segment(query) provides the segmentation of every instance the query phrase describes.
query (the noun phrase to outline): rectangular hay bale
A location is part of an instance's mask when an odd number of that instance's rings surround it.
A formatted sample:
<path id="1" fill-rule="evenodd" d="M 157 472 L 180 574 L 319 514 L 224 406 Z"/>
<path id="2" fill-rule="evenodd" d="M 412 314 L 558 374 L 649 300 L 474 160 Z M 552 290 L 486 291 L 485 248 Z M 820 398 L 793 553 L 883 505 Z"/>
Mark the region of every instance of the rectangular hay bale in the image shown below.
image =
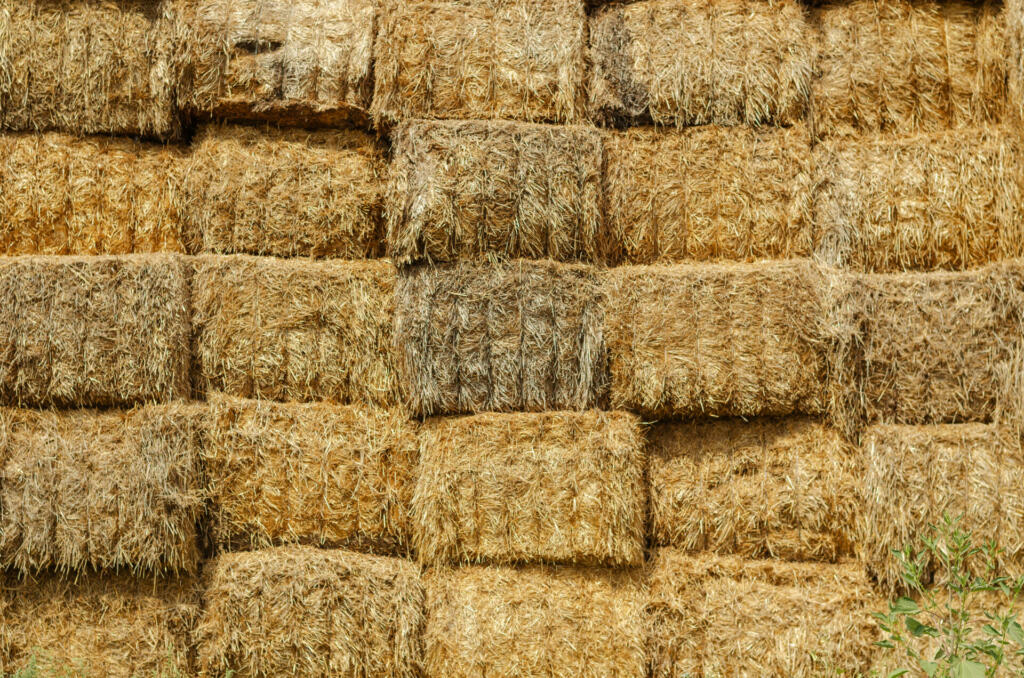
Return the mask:
<path id="1" fill-rule="evenodd" d="M 416 425 L 399 412 L 359 406 L 338 406 L 325 403 L 275 403 L 212 394 L 202 453 L 209 489 L 210 532 L 213 543 L 220 550 L 249 550 L 290 543 L 348 548 L 388 555 L 408 555 L 412 531 L 410 511 L 418 456 Z"/>
<path id="2" fill-rule="evenodd" d="M 174 0 L 178 14 L 177 33 L 178 50 L 175 65 L 179 105 L 193 117 L 254 121 L 265 120 L 281 125 L 328 126 L 368 126 L 373 83 L 372 59 L 377 7 L 376 0 Z"/>
<path id="3" fill-rule="evenodd" d="M 645 542 L 646 498 L 644 480 L 646 457 L 638 418 L 625 412 L 585 412 L 486 414 L 428 421 L 421 435 L 420 464 L 413 501 L 414 543 L 420 562 L 436 566 L 486 562 L 500 564 L 539 562 L 626 567 L 642 564 Z"/>
<path id="4" fill-rule="evenodd" d="M 589 20 L 590 54 L 593 65 L 589 91 L 589 111 L 591 118 L 603 124 L 714 125 L 787 125 L 801 122 L 806 109 L 813 67 L 812 35 L 802 3 L 796 0 L 645 0 L 628 4 L 613 4 L 598 10 Z"/>
<path id="5" fill-rule="evenodd" d="M 234 126 L 205 126 L 194 144 L 182 169 L 181 190 L 182 213 L 192 232 L 200 234 L 202 251 L 213 253 L 356 259 L 377 257 L 383 253 L 383 154 L 372 135 L 357 131 L 314 131 Z"/>
<path id="6" fill-rule="evenodd" d="M 184 260 L 177 255 L 155 255 L 71 257 L 26 256 L 0 259 L 0 404 L 33 407 L 129 406 L 137 403 L 185 398 L 189 395 L 189 289 Z"/>
<path id="7" fill-rule="evenodd" d="M 129 139 L 101 136 L 79 137 L 58 133 L 0 134 L 0 255 L 81 255 L 184 252 L 192 247 L 192 235 L 186 231 L 179 214 L 176 173 L 180 155 L 171 147 Z"/>
<path id="8" fill-rule="evenodd" d="M 604 198 L 606 206 L 608 238 L 614 250 L 612 261 L 635 264 L 668 263 L 689 260 L 750 260 L 807 257 L 812 253 L 813 237 L 811 214 L 812 175 L 810 137 L 804 125 L 787 128 L 763 128 L 706 126 L 677 130 L 643 128 L 608 132 L 605 136 Z"/>
<path id="9" fill-rule="evenodd" d="M 195 635 L 198 663 L 202 675 L 221 676 L 230 669 L 237 678 L 280 677 L 331 678 L 418 678 L 421 656 L 421 636 L 424 614 L 424 588 L 417 565 L 406 560 L 301 546 L 287 546 L 265 550 L 221 555 L 210 563 L 204 575 L 206 586 L 202 613 Z"/>
<path id="10" fill-rule="evenodd" d="M 465 262 L 442 268 L 416 267 L 400 275 L 396 294 L 395 339 L 402 378 L 413 413 L 423 415 L 486 411 L 511 411 L 576 410 L 596 407 L 604 391 L 603 300 L 594 271 L 587 266 L 517 260 L 492 265 Z"/>
<path id="11" fill-rule="evenodd" d="M 659 549 L 647 570 L 646 581 L 649 590 L 645 613 L 649 643 L 650 677 L 655 678 L 676 678 L 680 676 L 716 676 L 734 678 L 751 675 L 808 678 L 829 675 L 867 675 L 877 651 L 878 630 L 869 613 L 883 608 L 884 602 L 873 593 L 868 580 L 859 564 L 788 563 L 774 560 L 745 560 L 736 556 L 690 555 L 671 549 Z"/>
<path id="12" fill-rule="evenodd" d="M 192 405 L 149 405 L 129 411 L 76 410 L 62 413 L 0 408 L 0 566 L 26 573 L 48 569 L 74 573 L 90 569 L 129 569 L 135 572 L 195 572 L 199 562 L 198 524 L 205 511 L 205 495 L 198 451 L 197 419 Z"/>
<path id="13" fill-rule="evenodd" d="M 1024 256 L 1024 223 L 1020 206 L 1024 199 L 1024 151 L 1016 130 L 1000 127 L 979 127 L 895 139 L 877 135 L 861 140 L 835 140 L 815 148 L 814 220 L 819 233 L 816 255 L 832 265 L 866 271 L 883 272 L 906 270 L 966 269 L 1009 258 Z"/>
<path id="14" fill-rule="evenodd" d="M 427 604 L 424 669 L 426 676 L 452 678 L 510 678 L 528 675 L 532 678 L 608 678 L 642 678 L 646 675 L 642 615 L 643 597 L 638 576 L 629 571 L 540 566 L 519 568 L 468 566 L 463 568 L 433 570 L 426 576 Z"/>
<path id="15" fill-rule="evenodd" d="M 665 422 L 655 425 L 649 434 L 651 451 L 649 471 L 652 542 L 659 546 L 673 546 L 687 553 L 702 552 L 757 558 L 833 562 L 853 555 L 861 506 L 859 492 L 862 475 L 857 456 L 834 429 L 814 419 L 794 418 L 775 420 L 726 420 L 707 422 Z"/>
<path id="16" fill-rule="evenodd" d="M 811 126 L 816 139 L 871 132 L 905 135 L 1001 122 L 1007 110 L 1007 58 L 1005 29 L 1000 0 L 840 0 L 812 9 L 820 40 L 817 68 L 821 75 L 814 80 L 811 91 Z"/>
<path id="17" fill-rule="evenodd" d="M 602 142 L 596 129 L 572 126 L 547 126 L 500 121 L 414 121 L 401 124 L 393 133 L 392 162 L 387 193 L 388 254 L 400 264 L 422 261 L 449 262 L 461 259 L 510 258 L 550 258 L 562 261 L 596 261 L 603 255 L 601 202 Z"/>
<path id="18" fill-rule="evenodd" d="M 693 264 L 619 267 L 605 272 L 603 286 L 608 299 L 607 335 L 611 407 L 638 411 L 647 416 L 758 416 L 820 413 L 823 407 L 825 358 L 818 328 L 822 316 L 821 272 L 806 259 L 735 264 Z"/>
<path id="19" fill-rule="evenodd" d="M 13 575 L 0 573 L 0 674 L 15 676 L 20 669 L 33 676 L 102 676 L 112 678 L 129 678 L 191 675 L 190 634 L 199 612 L 199 594 L 193 578 L 135 578 L 128 574 L 90 573 L 68 578 L 50 574 L 37 578 L 16 579 Z"/>
<path id="20" fill-rule="evenodd" d="M 387 407 L 401 403 L 401 390 L 392 353 L 392 325 L 395 273 L 389 260 L 320 262 L 240 255 L 195 257 L 192 300 L 198 389 L 204 392 L 220 391 L 233 396 L 302 401 L 326 400 L 341 403 L 361 403 Z"/>
<path id="21" fill-rule="evenodd" d="M 167 2 L 151 0 L 0 0 L 0 129 L 27 131 L 62 131 L 77 134 L 111 134 L 138 135 L 163 139 L 179 136 L 181 129 L 175 107 L 175 90 L 171 72 L 173 15 Z"/>
<path id="22" fill-rule="evenodd" d="M 881 425 L 869 427 L 863 437 L 865 514 L 860 536 L 862 555 L 868 571 L 884 589 L 895 593 L 904 587 L 899 574 L 903 571 L 891 550 L 912 546 L 915 553 L 924 547 L 919 539 L 930 536 L 927 525 L 942 523 L 944 513 L 961 518 L 960 529 L 971 530 L 976 544 L 994 540 L 1002 550 L 995 561 L 1001 575 L 1018 576 L 1024 572 L 1024 532 L 1019 528 L 1024 522 L 1024 455 L 1019 438 L 998 426 L 982 424 L 942 424 L 929 426 Z M 942 568 L 933 558 L 925 563 L 927 577 Z"/>
<path id="23" fill-rule="evenodd" d="M 509 119 L 530 122 L 574 123 L 585 120 L 586 18 L 583 0 L 382 0 L 381 15 L 375 46 L 373 116 L 379 127 L 410 118 Z"/>

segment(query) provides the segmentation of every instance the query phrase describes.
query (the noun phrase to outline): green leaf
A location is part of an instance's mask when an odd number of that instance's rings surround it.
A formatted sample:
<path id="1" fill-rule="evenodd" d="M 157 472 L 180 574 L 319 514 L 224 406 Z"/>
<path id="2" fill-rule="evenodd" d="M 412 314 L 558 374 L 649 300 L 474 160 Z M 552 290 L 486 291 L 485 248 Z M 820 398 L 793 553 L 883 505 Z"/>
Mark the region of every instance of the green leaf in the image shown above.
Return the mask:
<path id="1" fill-rule="evenodd" d="M 950 678 L 986 678 L 986 670 L 983 664 L 960 658 L 956 658 L 953 663 L 950 670 Z"/>
<path id="2" fill-rule="evenodd" d="M 888 674 L 887 678 L 897 678 L 906 674 L 909 673 L 909 669 L 899 669 L 892 672 Z"/>
<path id="3" fill-rule="evenodd" d="M 894 649 L 895 647 L 891 641 L 887 640 L 877 641 L 874 644 L 879 647 L 890 649 Z"/>
<path id="4" fill-rule="evenodd" d="M 937 662 L 930 661 L 924 660 L 919 660 L 919 665 L 921 669 L 929 678 L 933 678 L 937 673 L 939 666 Z"/>
<path id="5" fill-rule="evenodd" d="M 997 636 L 1001 635 L 999 631 L 996 630 L 993 626 L 989 624 L 982 625 L 982 630 L 987 634 L 991 636 Z"/>
<path id="6" fill-rule="evenodd" d="M 1009 625 L 1008 624 L 1007 634 L 1011 639 L 1019 645 L 1024 646 L 1024 630 L 1017 621 L 1011 621 Z"/>
<path id="7" fill-rule="evenodd" d="M 938 636 L 938 631 L 933 627 L 920 622 L 915 618 L 909 616 L 905 618 L 907 628 L 913 636 L 918 637 L 925 635 L 936 637 Z"/>
<path id="8" fill-rule="evenodd" d="M 906 597 L 899 597 L 892 606 L 893 612 L 904 614 L 912 614 L 920 612 L 920 609 L 915 601 Z"/>

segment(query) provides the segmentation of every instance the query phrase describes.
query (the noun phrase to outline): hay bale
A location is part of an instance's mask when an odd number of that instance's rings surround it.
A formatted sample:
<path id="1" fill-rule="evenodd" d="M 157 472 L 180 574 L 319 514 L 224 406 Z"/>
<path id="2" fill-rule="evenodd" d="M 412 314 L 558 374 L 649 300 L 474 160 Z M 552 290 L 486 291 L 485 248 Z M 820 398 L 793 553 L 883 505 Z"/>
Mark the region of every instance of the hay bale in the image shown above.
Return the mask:
<path id="1" fill-rule="evenodd" d="M 805 126 L 799 125 L 786 129 L 706 126 L 668 132 L 647 127 L 605 134 L 606 167 L 604 181 L 609 237 L 617 251 L 616 261 L 640 264 L 689 260 L 753 260 L 765 258 L 789 258 L 810 256 L 814 244 L 810 214 L 811 186 L 810 139 Z"/>
<path id="2" fill-rule="evenodd" d="M 825 356 L 818 326 L 822 312 L 822 275 L 809 261 L 794 260 L 745 264 L 723 264 L 619 267 L 606 272 L 603 286 L 608 298 L 607 337 L 611 383 L 610 396 L 612 408 L 636 410 L 647 416 L 741 416 L 815 414 L 822 412 L 822 380 L 825 373 Z"/>
<path id="3" fill-rule="evenodd" d="M 0 129 L 41 131 L 56 130 L 80 134 L 109 133 L 164 138 L 176 137 L 181 131 L 175 108 L 175 90 L 171 72 L 173 15 L 167 3 L 150 0 L 0 0 Z"/>
<path id="4" fill-rule="evenodd" d="M 392 322 L 395 271 L 389 261 L 329 261 L 287 260 L 265 257 L 208 255 L 195 258 L 192 301 L 198 388 L 203 392 L 218 391 L 242 397 L 305 401 L 321 400 L 389 406 L 401 403 L 401 391 L 392 356 Z"/>
<path id="5" fill-rule="evenodd" d="M 883 136 L 858 141 L 838 140 L 819 146 L 815 152 L 814 219 L 818 232 L 817 256 L 833 265 L 875 272 L 930 269 L 965 269 L 1004 259 L 1024 256 L 1024 228 L 1019 205 L 1024 201 L 1024 176 L 1021 145 L 1016 131 L 998 127 L 980 127 L 891 140 Z"/>
<path id="6" fill-rule="evenodd" d="M 885 602 L 874 595 L 862 568 L 856 564 L 789 563 L 775 560 L 745 560 L 737 556 L 691 555 L 672 549 L 658 549 L 645 574 L 649 591 L 645 611 L 649 642 L 648 653 L 652 678 L 674 678 L 678 676 L 782 676 L 801 678 L 828 675 L 865 675 L 877 650 L 872 646 L 879 634 L 869 612 L 882 608 Z"/>
<path id="7" fill-rule="evenodd" d="M 179 105 L 192 116 L 254 121 L 267 120 L 280 125 L 330 126 L 368 125 L 373 83 L 372 54 L 376 15 L 376 0 L 173 0 L 179 13 L 176 39 L 179 46 L 175 62 Z"/>
<path id="8" fill-rule="evenodd" d="M 137 578 L 124 574 L 83 574 L 71 580 L 53 575 L 18 580 L 12 575 L 0 574 L 0 670 L 3 675 L 20 675 L 17 671 L 26 670 L 25 675 L 54 676 L 108 676 L 112 678 L 191 675 L 189 635 L 199 611 L 198 590 L 192 578 Z M 34 660 L 35 671 L 28 671 Z"/>
<path id="9" fill-rule="evenodd" d="M 1008 88 L 1007 117 L 1018 121 L 1024 118 L 1024 2 L 1020 0 L 1005 0 L 1001 16 L 1005 24 L 1007 47 L 1008 79 Z"/>
<path id="10" fill-rule="evenodd" d="M 212 561 L 204 575 L 206 582 L 204 606 L 195 636 L 201 675 L 221 676 L 230 669 L 239 678 L 268 676 L 345 677 L 417 678 L 421 651 L 421 635 L 424 612 L 424 591 L 417 566 L 405 560 L 299 546 L 290 546 L 252 552 L 224 554 Z"/>
<path id="11" fill-rule="evenodd" d="M 126 568 L 134 571 L 195 573 L 199 560 L 197 526 L 204 508 L 195 408 L 186 404 L 144 406 L 127 412 L 79 410 L 64 413 L 0 408 L 0 565 L 26 573 L 53 567 L 61 572 Z"/>
<path id="12" fill-rule="evenodd" d="M 378 126 L 412 118 L 509 119 L 531 122 L 575 123 L 585 120 L 586 16 L 582 0 L 382 0 L 381 17 L 375 44 L 375 84 L 372 111 Z"/>
<path id="13" fill-rule="evenodd" d="M 1005 551 L 995 560 L 1002 574 L 1015 576 L 1024 573 L 1024 534 L 1019 527 L 1024 521 L 1024 456 L 1019 438 L 997 426 L 981 424 L 946 424 L 929 426 L 883 425 L 869 427 L 864 434 L 862 445 L 865 467 L 863 487 L 865 512 L 860 538 L 866 569 L 887 591 L 896 592 L 902 588 L 901 569 L 891 550 L 910 545 L 916 550 L 923 548 L 919 538 L 928 535 L 928 524 L 941 524 L 944 513 L 962 517 L 961 528 L 971 530 L 977 542 L 993 540 Z M 940 564 L 930 559 L 926 564 L 926 574 L 940 574 Z"/>
<path id="14" fill-rule="evenodd" d="M 1001 382 L 1024 333 L 1024 262 L 1016 259 L 968 272 L 872 274 L 843 276 L 830 285 L 826 330 L 829 368 L 828 389 L 829 411 L 839 426 L 853 438 L 865 423 L 916 424 L 991 421 L 1003 386 Z"/>
<path id="15" fill-rule="evenodd" d="M 861 471 L 856 454 L 833 429 L 813 419 L 793 418 L 777 420 L 728 420 L 692 423 L 662 423 L 654 426 L 650 432 L 651 458 L 649 471 L 652 540 L 657 546 L 672 546 L 689 553 L 705 551 L 746 557 L 833 562 L 852 555 L 860 511 L 859 494 Z"/>
<path id="16" fill-rule="evenodd" d="M 98 136 L 76 137 L 58 133 L 10 134 L 0 136 L 0 256 L 31 254 L 64 255 L 123 254 L 161 252 L 185 252 L 192 243 L 179 218 L 175 169 L 180 155 L 170 147 L 128 139 Z"/>
<path id="17" fill-rule="evenodd" d="M 174 255 L 140 255 L 121 257 L 0 257 L 0 404 L 28 406 L 117 406 L 187 397 L 189 393 L 189 292 L 184 260 Z"/>
<path id="18" fill-rule="evenodd" d="M 359 131 L 332 131 L 310 132 L 294 129 L 279 130 L 234 126 L 208 126 L 201 132 L 182 170 L 182 214 L 193 232 L 201 234 L 203 251 L 224 254 L 241 253 L 287 257 L 302 256 L 357 259 L 381 256 L 383 252 L 382 185 L 383 160 L 381 151 L 372 136 Z"/>
<path id="19" fill-rule="evenodd" d="M 641 678 L 645 675 L 644 634 L 642 619 L 643 597 L 638 577 L 631 571 L 539 566 L 518 568 L 472 566 L 453 570 L 436 569 L 426 576 L 427 604 L 425 675 L 452 678 L 497 678 L 519 676 L 550 678 L 573 676 L 577 678 Z"/>
<path id="20" fill-rule="evenodd" d="M 515 258 L 551 258 L 557 260 L 600 260 L 603 248 L 601 203 L 602 143 L 598 132 L 588 127 L 546 126 L 498 121 L 416 121 L 402 124 L 393 135 L 393 161 L 387 193 L 388 254 L 401 264 L 419 261 L 442 262 L 490 257 Z"/>
<path id="21" fill-rule="evenodd" d="M 812 37 L 802 4 L 796 0 L 646 0 L 629 4 L 613 4 L 598 10 L 589 21 L 592 68 L 589 93 L 590 117 L 603 124 L 714 125 L 788 125 L 802 121 L 807 104 L 813 65 Z"/>
<path id="22" fill-rule="evenodd" d="M 872 132 L 902 135 L 1000 122 L 1005 113 L 1007 98 L 1007 69 L 1005 29 L 998 0 L 841 0 L 814 9 L 813 19 L 818 28 L 820 43 L 817 69 L 821 76 L 815 79 L 811 90 L 811 128 L 817 138 Z"/>
<path id="23" fill-rule="evenodd" d="M 358 406 L 338 406 L 322 403 L 307 404 L 244 400 L 212 393 L 202 456 L 210 490 L 211 538 L 218 549 L 257 549 L 279 544 L 298 543 L 372 551 L 388 555 L 408 555 L 412 529 L 410 513 L 418 454 L 415 425 L 397 412 Z"/>
<path id="24" fill-rule="evenodd" d="M 476 562 L 505 563 L 545 562 L 629 567 L 642 564 L 645 541 L 646 495 L 644 485 L 645 454 L 638 420 L 628 413 L 577 412 L 489 414 L 429 421 L 422 435 L 420 465 L 412 504 L 415 523 L 414 544 L 421 562 L 437 566 Z"/>
<path id="25" fill-rule="evenodd" d="M 443 268 L 416 267 L 398 278 L 394 339 L 402 378 L 412 412 L 422 415 L 485 411 L 540 411 L 556 409 L 577 410 L 596 406 L 604 392 L 603 298 L 593 271 L 585 266 L 519 260 L 495 264 L 463 263 Z"/>

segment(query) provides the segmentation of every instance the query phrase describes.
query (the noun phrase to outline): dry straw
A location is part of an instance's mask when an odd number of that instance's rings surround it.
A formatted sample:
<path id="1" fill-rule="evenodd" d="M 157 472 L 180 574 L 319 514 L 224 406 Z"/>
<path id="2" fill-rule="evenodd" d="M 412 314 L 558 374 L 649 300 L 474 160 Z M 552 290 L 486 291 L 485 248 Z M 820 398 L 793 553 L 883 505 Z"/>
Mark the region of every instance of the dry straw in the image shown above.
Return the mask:
<path id="1" fill-rule="evenodd" d="M 38 134 L 11 134 L 0 136 L 0 254 L 7 256 L 27 254 L 67 255 L 122 254 L 158 252 L 185 252 L 191 242 L 180 221 L 175 171 L 180 153 L 166 146 L 106 136 L 76 137 L 58 133 Z"/>
<path id="2" fill-rule="evenodd" d="M 812 419 L 791 418 L 776 420 L 727 420 L 697 423 L 661 423 L 650 429 L 651 460 L 649 470 L 652 540 L 658 546 L 674 546 L 685 552 L 708 551 L 719 554 L 735 554 L 748 558 L 771 558 L 833 562 L 853 554 L 856 525 L 860 514 L 859 491 L 862 474 L 856 453 L 844 443 L 837 431 Z"/>
<path id="3" fill-rule="evenodd" d="M 965 269 L 1008 258 L 1024 256 L 1024 233 L 1020 205 L 1024 199 L 1024 161 L 1017 131 L 999 127 L 979 127 L 890 140 L 884 136 L 852 142 L 843 138 L 818 147 L 815 153 L 814 219 L 819 232 L 818 257 L 833 265 L 875 272 L 930 269 Z"/>
<path id="4" fill-rule="evenodd" d="M 424 590 L 418 569 L 412 562 L 350 552 L 291 546 L 266 550 L 222 555 L 209 563 L 204 574 L 206 586 L 203 612 L 195 635 L 200 675 L 210 678 L 222 677 L 229 670 L 238 676 L 254 677 L 287 676 L 314 678 L 333 676 L 371 676 L 383 678 L 418 678 L 424 610 Z"/>
<path id="5" fill-rule="evenodd" d="M 416 121 L 402 124 L 393 135 L 393 159 L 386 201 L 389 255 L 401 264 L 419 261 L 448 262 L 460 259 L 507 258 L 550 258 L 563 261 L 599 259 L 603 248 L 601 204 L 602 145 L 599 133 L 587 127 L 547 126 L 499 121 Z"/>
<path id="6" fill-rule="evenodd" d="M 0 404 L 32 406 L 109 406 L 186 397 L 189 393 L 189 290 L 183 258 L 172 255 L 139 255 L 123 257 L 17 257 L 0 260 Z"/>
<path id="7" fill-rule="evenodd" d="M 417 267 L 400 276 L 396 294 L 395 340 L 402 377 L 413 412 L 421 415 L 485 411 L 540 411 L 554 409 L 585 409 L 597 405 L 604 387 L 603 299 L 593 271 L 586 266 L 517 260 L 498 264 L 465 263 L 443 268 Z"/>
<path id="8" fill-rule="evenodd" d="M 197 526 L 203 510 L 204 495 L 197 451 L 198 439 L 194 407 L 178 404 L 145 406 L 128 412 L 80 410 L 64 413 L 0 408 L 0 565 L 26 573 L 49 568 L 72 573 L 87 569 L 130 569 L 136 572 L 195 571 L 199 562 Z"/>
<path id="9" fill-rule="evenodd" d="M 166 2 L 147 0 L 0 0 L 0 128 L 11 130 L 60 130 L 78 134 L 109 133 L 166 138 L 176 136 L 181 131 L 174 106 L 175 87 L 172 77 L 172 15 Z"/>
<path id="10" fill-rule="evenodd" d="M 280 400 L 353 402 L 387 406 L 401 402 L 401 393 L 392 355 L 392 323 L 395 271 L 387 260 L 314 262 L 239 255 L 227 256 L 208 255 L 194 259 L 193 298 L 197 384 L 201 391 L 220 391 L 237 396 Z"/>
<path id="11" fill-rule="evenodd" d="M 1002 574 L 1018 575 L 1024 572 L 1024 536 L 1020 528 L 1024 517 L 1024 457 L 1019 438 L 996 426 L 981 424 L 946 424 L 930 426 L 905 426 L 883 425 L 867 428 L 862 446 L 866 469 L 863 485 L 865 512 L 860 539 L 868 572 L 888 591 L 898 591 L 903 585 L 899 575 L 902 570 L 892 551 L 910 545 L 917 551 L 923 548 L 920 538 L 928 535 L 928 524 L 941 524 L 944 513 L 962 517 L 961 528 L 971 530 L 977 541 L 994 540 L 1004 551 L 995 561 Z M 930 558 L 926 563 L 927 573 L 942 578 L 939 564 Z"/>
<path id="12" fill-rule="evenodd" d="M 420 464 L 413 501 L 415 547 L 420 560 L 427 564 L 546 562 L 618 566 L 637 566 L 643 561 L 646 503 L 644 476 L 646 457 L 638 419 L 628 413 L 580 412 L 489 414 L 429 421 L 422 435 Z"/>
<path id="13" fill-rule="evenodd" d="M 810 139 L 805 126 L 798 125 L 788 129 L 704 126 L 675 131 L 643 128 L 605 134 L 605 168 L 603 182 L 609 237 L 615 249 L 612 261 L 640 264 L 694 260 L 730 260 L 751 261 L 764 258 L 792 258 L 810 256 L 812 249 Z"/>
<path id="14" fill-rule="evenodd" d="M 661 125 L 787 125 L 802 120 L 806 108 L 813 66 L 812 38 L 802 3 L 797 0 L 647 0 L 630 4 L 614 4 L 599 10 L 590 20 L 590 53 L 593 66 L 589 95 L 590 115 L 603 124 L 630 124 L 649 122 Z"/>
<path id="15" fill-rule="evenodd" d="M 178 47 L 175 60 L 179 105 L 191 115 L 242 120 L 269 120 L 277 124 L 339 126 L 348 124 L 367 125 L 373 85 L 372 55 L 377 3 L 373 0 L 173 0 L 178 13 L 176 36 Z"/>
<path id="16" fill-rule="evenodd" d="M 828 311 L 824 332 L 828 337 L 829 383 L 829 409 L 837 424 L 851 437 L 866 423 L 921 424 L 933 423 L 986 422 L 993 418 L 1012 360 L 1024 333 L 1024 269 L 1020 260 L 1011 260 L 973 271 L 902 274 L 879 274 L 833 277 L 827 287 Z"/>
<path id="17" fill-rule="evenodd" d="M 372 111 L 379 126 L 411 118 L 510 119 L 532 122 L 574 123 L 585 119 L 586 17 L 581 0 L 382 0 L 381 19 L 375 46 L 375 87 Z"/>
<path id="18" fill-rule="evenodd" d="M 1005 0 L 1001 16 L 1006 23 L 1006 29 L 1008 72 L 1008 92 L 1007 113 L 1018 121 L 1024 118 L 1024 0 Z"/>
<path id="19" fill-rule="evenodd" d="M 645 574 L 649 590 L 646 614 L 651 678 L 674 678 L 678 676 L 780 676 L 808 678 L 826 675 L 865 675 L 877 650 L 872 647 L 878 631 L 869 613 L 885 606 L 872 592 L 862 567 L 856 564 L 789 563 L 773 560 L 746 560 L 737 556 L 689 555 L 670 549 L 660 549 Z"/>
<path id="20" fill-rule="evenodd" d="M 206 126 L 200 134 L 183 166 L 181 212 L 191 231 L 201 234 L 203 251 L 222 254 L 243 253 L 259 255 L 324 257 L 354 259 L 380 256 L 383 251 L 382 189 L 383 157 L 373 137 L 359 131 L 334 131 L 308 132 L 303 130 L 225 126 Z"/>
<path id="21" fill-rule="evenodd" d="M 212 394 L 203 450 L 204 465 L 210 488 L 211 537 L 217 549 L 253 549 L 294 542 L 323 546 L 338 546 L 390 555 L 408 555 L 412 529 L 410 511 L 418 453 L 415 425 L 397 412 L 357 406 L 338 406 L 322 403 L 305 404 L 247 400 Z"/>
<path id="22" fill-rule="evenodd" d="M 826 369 L 819 325 L 822 313 L 821 272 L 809 261 L 794 260 L 745 264 L 688 264 L 669 266 L 626 266 L 605 272 L 603 286 L 608 298 L 607 341 L 611 382 L 610 397 L 612 408 L 633 409 L 649 416 L 737 416 L 815 414 L 822 411 L 822 380 Z"/>
<path id="23" fill-rule="evenodd" d="M 904 135 L 1001 121 L 1005 113 L 1007 97 L 1007 62 L 1005 30 L 999 0 L 962 1 L 956 0 L 842 0 L 812 10 L 820 36 L 820 51 L 812 93 L 811 116 L 814 133 L 818 138 L 867 132 L 881 132 Z"/>
<path id="24" fill-rule="evenodd" d="M 642 616 L 643 596 L 639 578 L 633 572 L 536 566 L 519 568 L 473 566 L 454 570 L 435 570 L 427 575 L 427 607 L 425 675 L 452 678 L 508 678 L 527 676 L 534 678 L 609 678 L 643 678 L 646 674 Z"/>
<path id="25" fill-rule="evenodd" d="M 199 612 L 198 591 L 192 578 L 145 578 L 107 574 L 83 574 L 71 580 L 52 575 L 17 580 L 13 575 L 0 574 L 0 673 L 11 676 L 20 669 L 26 669 L 26 675 L 127 678 L 191 675 L 189 636 Z M 34 659 L 35 672 L 28 671 Z"/>

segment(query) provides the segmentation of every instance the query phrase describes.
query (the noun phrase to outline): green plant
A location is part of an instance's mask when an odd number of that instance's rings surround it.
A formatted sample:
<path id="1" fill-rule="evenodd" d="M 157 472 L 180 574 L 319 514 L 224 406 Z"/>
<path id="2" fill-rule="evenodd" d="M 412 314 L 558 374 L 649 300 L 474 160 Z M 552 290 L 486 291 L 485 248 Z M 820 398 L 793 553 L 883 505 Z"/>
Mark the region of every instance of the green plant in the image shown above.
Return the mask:
<path id="1" fill-rule="evenodd" d="M 961 518 L 944 515 L 940 525 L 929 525 L 929 534 L 921 537 L 923 548 L 916 551 L 909 545 L 893 552 L 900 564 L 902 580 L 909 594 L 890 603 L 888 612 L 872 614 L 885 637 L 876 644 L 899 655 L 898 661 L 909 660 L 910 668 L 900 668 L 887 674 L 889 678 L 905 675 L 925 675 L 931 678 L 988 678 L 998 675 L 1024 676 L 1024 631 L 1017 619 L 1016 602 L 1024 586 L 1024 577 L 1012 579 L 999 572 L 998 557 L 1001 551 L 992 540 L 976 546 L 970 531 L 960 529 Z M 929 575 L 933 570 L 936 574 L 933 582 Z"/>

